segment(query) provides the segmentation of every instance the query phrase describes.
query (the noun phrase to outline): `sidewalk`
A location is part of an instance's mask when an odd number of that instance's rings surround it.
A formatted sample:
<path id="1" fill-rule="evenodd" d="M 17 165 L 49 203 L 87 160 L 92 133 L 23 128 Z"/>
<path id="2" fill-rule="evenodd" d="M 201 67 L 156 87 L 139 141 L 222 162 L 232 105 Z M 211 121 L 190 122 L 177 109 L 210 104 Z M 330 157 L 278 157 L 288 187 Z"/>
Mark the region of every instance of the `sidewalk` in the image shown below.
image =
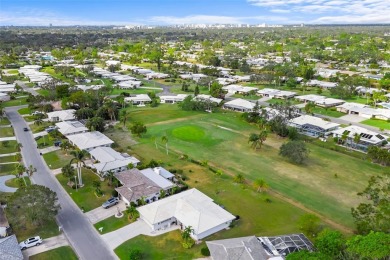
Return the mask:
<path id="1" fill-rule="evenodd" d="M 0 141 L 7 141 L 16 140 L 16 137 L 14 136 L 10 137 L 2 137 L 1 136 Z"/>
<path id="2" fill-rule="evenodd" d="M 44 154 L 58 150 L 62 149 L 60 147 L 52 146 L 51 146 L 49 147 L 38 150 L 40 151 L 40 153 Z"/>
<path id="3" fill-rule="evenodd" d="M 118 211 L 117 207 L 119 207 L 119 209 L 122 213 L 125 209 L 126 211 L 126 206 L 124 202 L 121 199 L 118 204 L 107 209 L 105 209 L 101 207 L 99 207 L 93 210 L 86 212 L 85 214 L 89 221 L 93 224 L 108 218 L 116 214 Z"/>
<path id="4" fill-rule="evenodd" d="M 149 236 L 157 236 L 174 230 L 179 229 L 178 225 L 173 226 L 164 230 L 156 231 L 152 231 L 150 227 L 142 220 L 138 219 L 137 221 L 115 231 L 102 235 L 103 239 L 107 244 L 113 250 L 126 241 L 131 239 L 141 234 Z"/>
<path id="5" fill-rule="evenodd" d="M 43 241 L 41 245 L 29 248 L 23 251 L 22 252 L 25 259 L 28 259 L 30 256 L 38 254 L 44 252 L 60 247 L 69 245 L 69 244 L 64 234 L 61 234 L 61 235 L 54 237 L 43 239 Z"/>

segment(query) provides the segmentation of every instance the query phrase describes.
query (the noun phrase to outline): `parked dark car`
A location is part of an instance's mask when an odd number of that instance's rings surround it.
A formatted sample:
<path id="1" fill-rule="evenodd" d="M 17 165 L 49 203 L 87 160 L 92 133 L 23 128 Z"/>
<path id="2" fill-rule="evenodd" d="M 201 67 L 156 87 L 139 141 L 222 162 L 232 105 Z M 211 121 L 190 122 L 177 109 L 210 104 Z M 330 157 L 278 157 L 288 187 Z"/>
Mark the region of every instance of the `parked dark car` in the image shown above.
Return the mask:
<path id="1" fill-rule="evenodd" d="M 26 132 L 30 130 L 26 127 L 22 129 Z"/>

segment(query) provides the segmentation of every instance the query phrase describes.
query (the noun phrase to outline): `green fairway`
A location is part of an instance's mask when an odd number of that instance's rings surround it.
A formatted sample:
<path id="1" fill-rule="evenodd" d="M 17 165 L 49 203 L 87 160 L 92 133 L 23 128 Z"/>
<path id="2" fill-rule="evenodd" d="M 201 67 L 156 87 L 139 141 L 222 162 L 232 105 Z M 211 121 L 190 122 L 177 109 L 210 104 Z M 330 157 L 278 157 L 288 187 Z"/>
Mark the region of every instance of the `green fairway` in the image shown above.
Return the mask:
<path id="1" fill-rule="evenodd" d="M 380 129 L 383 129 L 390 130 L 390 122 L 384 120 L 372 119 L 368 119 L 361 122 L 360 123 L 372 126 L 377 127 Z"/>
<path id="2" fill-rule="evenodd" d="M 71 247 L 68 246 L 65 246 L 54 249 L 35 255 L 29 257 L 30 260 L 77 260 L 78 258 L 74 252 L 73 251 Z"/>
<path id="3" fill-rule="evenodd" d="M 248 143 L 248 135 L 259 130 L 255 127 L 247 124 L 240 119 L 240 114 L 227 112 L 208 114 L 199 113 L 188 118 L 177 118 L 162 122 L 156 122 L 157 115 L 151 119 L 154 123 L 149 126 L 147 134 L 139 140 L 139 144 L 132 147 L 134 153 L 145 158 L 163 159 L 164 145 L 161 141 L 162 136 L 167 135 L 169 149 L 176 151 L 180 154 L 186 154 L 199 161 L 208 160 L 210 164 L 214 165 L 230 175 L 241 173 L 251 180 L 258 178 L 264 178 L 274 190 L 335 221 L 352 228 L 353 220 L 350 214 L 350 208 L 357 205 L 360 201 L 356 193 L 364 189 L 370 176 L 381 173 L 384 169 L 378 165 L 342 154 L 314 145 L 308 144 L 311 151 L 310 158 L 306 165 L 300 166 L 289 163 L 278 155 L 278 148 L 286 140 L 270 135 L 261 150 L 253 151 Z M 153 135 L 160 144 L 160 153 L 157 152 L 151 139 Z M 191 132 L 199 135 L 191 140 Z M 199 132 L 206 133 L 200 137 Z M 336 173 L 338 178 L 333 177 Z M 184 112 L 179 110 L 178 114 Z"/>

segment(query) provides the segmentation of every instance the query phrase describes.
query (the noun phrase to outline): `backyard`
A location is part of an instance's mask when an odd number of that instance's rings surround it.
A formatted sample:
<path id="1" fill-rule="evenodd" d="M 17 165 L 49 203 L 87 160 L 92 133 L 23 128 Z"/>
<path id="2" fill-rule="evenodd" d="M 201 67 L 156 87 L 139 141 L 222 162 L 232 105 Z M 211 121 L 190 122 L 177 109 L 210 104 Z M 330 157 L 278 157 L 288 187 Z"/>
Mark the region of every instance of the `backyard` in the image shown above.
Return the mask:
<path id="1" fill-rule="evenodd" d="M 310 151 L 310 158 L 305 165 L 301 166 L 292 164 L 278 155 L 278 149 L 285 139 L 270 135 L 262 148 L 258 152 L 251 149 L 248 143 L 248 137 L 251 132 L 257 132 L 257 128 L 242 121 L 239 114 L 229 112 L 210 114 L 192 112 L 191 118 L 183 118 L 189 112 L 178 110 L 175 119 L 173 110 L 166 109 L 167 114 L 157 110 L 150 109 L 143 118 L 148 127 L 148 131 L 143 138 L 139 139 L 137 144 L 132 146 L 132 152 L 142 160 L 159 159 L 164 161 L 171 157 L 177 157 L 181 154 L 186 154 L 199 161 L 208 160 L 210 164 L 230 175 L 241 173 L 249 180 L 263 178 L 269 183 L 273 190 L 329 218 L 350 228 L 354 227 L 353 220 L 350 214 L 350 208 L 357 205 L 360 201 L 356 193 L 364 189 L 370 176 L 381 173 L 385 170 L 377 165 L 308 143 Z M 169 156 L 167 156 L 161 139 L 164 135 L 168 137 Z M 132 119 L 136 120 L 142 116 L 134 112 Z M 156 149 L 152 137 L 157 140 L 160 149 Z M 148 118 L 152 119 L 149 125 Z"/>

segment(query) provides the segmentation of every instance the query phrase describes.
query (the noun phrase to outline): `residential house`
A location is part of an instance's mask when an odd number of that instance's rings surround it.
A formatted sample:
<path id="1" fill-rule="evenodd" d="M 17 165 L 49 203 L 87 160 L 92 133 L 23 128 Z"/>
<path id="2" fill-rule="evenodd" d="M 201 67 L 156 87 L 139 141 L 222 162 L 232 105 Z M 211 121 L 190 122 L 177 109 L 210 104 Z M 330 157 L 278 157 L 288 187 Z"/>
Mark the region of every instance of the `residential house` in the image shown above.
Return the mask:
<path id="1" fill-rule="evenodd" d="M 306 83 L 309 86 L 316 86 L 321 88 L 325 88 L 328 89 L 336 87 L 338 84 L 334 82 L 330 82 L 315 80 L 311 80 Z"/>
<path id="2" fill-rule="evenodd" d="M 255 103 L 250 102 L 250 101 L 238 98 L 231 101 L 226 102 L 223 106 L 223 108 L 235 111 L 242 112 L 253 112 L 253 110 L 256 105 Z"/>
<path id="3" fill-rule="evenodd" d="M 100 132 L 96 131 L 92 132 L 86 132 L 67 136 L 68 139 L 71 144 L 76 146 L 81 150 L 85 150 L 89 152 L 90 151 L 98 147 L 110 147 L 114 142 L 106 136 Z"/>
<path id="4" fill-rule="evenodd" d="M 58 131 L 63 135 L 65 136 L 82 133 L 87 132 L 88 132 L 88 128 L 85 127 L 81 122 L 77 121 L 65 121 L 57 123 L 56 124 L 57 128 L 58 126 Z"/>
<path id="5" fill-rule="evenodd" d="M 0 91 L 0 102 L 10 101 L 8 100 L 10 100 L 10 96 L 7 94 L 5 93 L 1 93 Z"/>
<path id="6" fill-rule="evenodd" d="M 215 98 L 210 95 L 202 94 L 200 94 L 196 96 L 195 95 L 194 100 L 199 101 L 209 102 L 219 105 L 223 100 L 224 99 L 216 98 Z"/>
<path id="7" fill-rule="evenodd" d="M 220 240 L 210 241 L 206 241 L 206 244 L 209 249 L 212 260 L 225 260 L 229 259 L 240 260 L 266 260 L 270 259 L 275 260 L 283 260 L 288 254 L 304 250 L 312 252 L 314 250 L 314 246 L 307 237 L 302 234 L 289 234 L 291 235 L 286 235 L 271 237 L 260 237 L 252 236 Z"/>
<path id="8" fill-rule="evenodd" d="M 129 169 L 129 165 L 131 164 L 136 167 L 140 161 L 136 158 L 131 156 L 126 153 L 120 153 L 114 150 L 110 147 L 99 147 L 89 151 L 90 156 L 95 162 L 91 166 L 96 169 L 98 174 L 103 177 L 110 171 L 115 173 L 127 170 Z"/>
<path id="9" fill-rule="evenodd" d="M 115 174 L 114 176 L 118 179 L 122 186 L 115 189 L 118 193 L 123 201 L 128 205 L 132 202 L 137 203 L 137 201 L 143 198 L 147 204 L 158 200 L 160 196 L 160 191 L 164 189 L 167 193 L 176 185 L 159 175 L 153 173 L 153 178 L 149 178 L 151 177 L 150 173 L 146 173 L 135 168 L 129 170 L 123 171 Z"/>
<path id="10" fill-rule="evenodd" d="M 382 120 L 389 120 L 390 118 L 390 111 L 389 109 L 377 108 L 372 108 L 365 105 L 360 104 L 358 105 L 354 104 L 351 104 L 343 106 L 338 106 L 337 109 L 339 111 L 359 116 L 365 118 L 370 119 L 372 118 Z"/>
<path id="11" fill-rule="evenodd" d="M 313 94 L 309 94 L 307 95 L 303 95 L 295 97 L 295 99 L 305 103 L 311 102 L 318 106 L 323 107 L 332 107 L 344 104 L 345 102 L 344 100 L 331 98 L 327 98 L 323 96 Z"/>
<path id="12" fill-rule="evenodd" d="M 245 95 L 249 94 L 258 90 L 258 88 L 253 87 L 249 87 L 238 85 L 228 85 L 221 88 L 231 94 L 241 94 Z"/>
<path id="13" fill-rule="evenodd" d="M 119 83 L 118 82 L 118 87 L 122 89 L 134 89 L 138 88 L 142 85 L 142 81 L 134 80 L 129 80 L 127 81 L 123 81 Z"/>
<path id="14" fill-rule="evenodd" d="M 74 114 L 76 110 L 72 109 L 67 109 L 69 110 L 63 110 L 51 112 L 47 113 L 47 114 L 49 121 L 54 122 L 67 121 L 71 121 L 76 119 Z"/>
<path id="15" fill-rule="evenodd" d="M 294 118 L 289 121 L 289 125 L 297 129 L 299 133 L 314 137 L 324 137 L 329 135 L 330 134 L 340 126 L 339 124 L 326 121 L 320 118 L 308 115 L 301 115 L 301 116 Z"/>
<path id="16" fill-rule="evenodd" d="M 143 106 L 147 103 L 150 103 L 152 101 L 150 97 L 146 94 L 140 94 L 135 96 L 129 97 L 125 97 L 124 100 L 127 103 L 131 103 L 135 105 Z"/>
<path id="17" fill-rule="evenodd" d="M 185 94 L 179 94 L 175 96 L 160 96 L 160 102 L 163 103 L 167 103 L 174 104 L 180 102 L 181 102 L 189 95 Z"/>
<path id="18" fill-rule="evenodd" d="M 190 226 L 194 231 L 190 236 L 195 240 L 200 240 L 217 232 L 229 227 L 231 223 L 236 217 L 227 211 L 220 206 L 214 203 L 212 199 L 198 190 L 194 188 L 189 190 L 170 196 L 148 205 L 137 208 L 140 214 L 140 218 L 145 221 L 150 228 L 154 231 L 168 228 L 173 225 L 179 225 L 183 229 Z"/>
<path id="19" fill-rule="evenodd" d="M 3 260 L 21 260 L 25 259 L 21 251 L 19 244 L 15 235 L 14 235 L 9 236 L 4 238 L 0 238 L 0 259 Z"/>
<path id="20" fill-rule="evenodd" d="M 4 208 L 0 205 L 0 238 L 5 237 L 7 236 L 9 231 L 10 227 L 8 220 L 5 214 Z"/>
<path id="21" fill-rule="evenodd" d="M 348 114 L 352 114 L 356 107 L 357 108 L 368 108 L 369 106 L 364 104 L 349 102 L 347 102 L 341 105 L 336 106 L 337 111 Z"/>
<path id="22" fill-rule="evenodd" d="M 281 99 L 288 99 L 293 97 L 297 95 L 295 92 L 289 91 L 280 90 L 267 88 L 265 88 L 263 89 L 259 90 L 258 89 L 257 94 L 264 97 L 276 98 Z"/>

